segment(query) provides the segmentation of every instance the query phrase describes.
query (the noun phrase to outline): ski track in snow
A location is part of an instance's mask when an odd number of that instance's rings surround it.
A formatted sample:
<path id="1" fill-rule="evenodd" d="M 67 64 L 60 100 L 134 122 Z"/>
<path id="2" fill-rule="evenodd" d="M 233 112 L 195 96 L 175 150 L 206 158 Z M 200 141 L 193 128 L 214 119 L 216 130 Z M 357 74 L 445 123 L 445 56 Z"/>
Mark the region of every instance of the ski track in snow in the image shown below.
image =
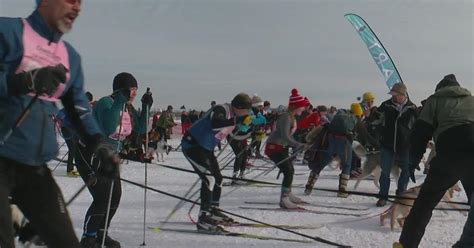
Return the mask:
<path id="1" fill-rule="evenodd" d="M 280 241 L 247 239 L 243 238 L 167 232 L 156 233 L 147 227 L 159 226 L 179 200 L 151 191 L 147 191 L 147 210 L 146 247 L 171 247 L 175 248 L 202 247 L 256 247 L 260 248 L 275 247 L 331 247 L 317 242 L 309 244 L 284 242 Z M 280 194 L 280 187 L 251 187 L 241 187 L 228 195 L 235 187 L 223 187 L 221 205 L 224 210 L 272 224 L 309 225 L 328 223 L 361 218 L 337 215 L 281 212 L 240 209 L 239 206 L 245 206 L 245 201 L 259 201 L 278 202 Z M 394 231 L 390 231 L 389 218 L 383 227 L 379 225 L 379 217 L 344 223 L 328 224 L 321 228 L 312 230 L 293 230 L 308 235 L 321 237 L 338 243 L 355 247 L 391 247 L 393 242 L 397 240 L 401 230 L 398 226 Z M 122 182 L 122 197 L 120 205 L 110 227 L 110 236 L 120 241 L 123 247 L 141 247 L 143 234 L 143 203 L 144 189 Z M 435 210 L 420 247 L 449 247 L 457 241 L 462 231 L 466 216 L 461 213 L 453 211 L 445 212 Z M 148 164 L 148 186 L 173 194 L 183 196 L 198 177 L 194 174 L 174 170 L 150 164 Z M 375 206 L 376 199 L 371 197 L 351 196 L 345 199 L 334 197 L 334 193 L 316 191 L 310 196 L 304 196 L 302 188 L 294 188 L 293 192 L 307 201 L 330 205 L 371 207 L 365 211 L 356 211 L 355 213 L 371 213 L 383 211 Z M 85 213 L 92 200 L 90 195 L 86 189 L 68 208 L 76 233 L 80 238 Z M 73 178 L 66 177 L 66 166 L 62 163 L 53 173 L 67 201 L 84 183 L 79 177 Z M 299 239 L 305 238 L 286 232 L 271 228 L 227 227 L 229 231 L 244 232 L 261 235 Z M 129 161 L 123 164 L 121 174 L 123 178 L 139 183 L 144 183 L 144 164 Z M 315 186 L 325 188 L 337 188 L 339 172 L 328 167 L 322 172 L 322 176 Z M 192 168 L 181 152 L 170 152 L 166 159 L 166 164 L 188 169 Z M 295 161 L 295 171 L 302 174 L 294 177 L 294 185 L 305 184 L 309 171 L 307 166 Z M 192 204 L 186 203 L 169 221 L 190 221 L 187 214 Z M 363 180 L 357 190 L 371 192 L 379 192 L 370 180 Z M 266 175 L 256 179 L 281 183 L 282 178 L 276 180 L 277 169 Z M 306 208 L 353 214 L 350 210 L 333 209 L 304 206 Z M 163 227 L 195 229 L 194 225 L 167 224 Z M 466 202 L 465 194 L 458 192 L 453 200 Z M 180 138 L 176 136 L 168 142 L 175 147 L 179 144 Z M 199 206 L 195 206 L 191 216 L 196 220 Z M 250 160 L 251 164 L 258 165 L 266 163 L 262 160 Z M 257 170 L 247 175 L 249 179 L 263 171 Z M 61 157 L 68 149 L 64 146 L 57 157 Z M 59 162 L 53 161 L 48 164 L 52 170 Z M 396 184 L 392 179 L 391 194 L 396 190 Z M 231 171 L 225 169 L 222 175 L 231 176 Z M 355 181 L 350 180 L 349 189 L 353 189 Z M 232 150 L 228 146 L 221 158 Z M 235 219 L 244 222 L 249 222 L 236 217 Z M 269 205 L 253 205 L 256 206 L 269 207 Z M 409 188 L 414 185 L 410 182 Z"/>

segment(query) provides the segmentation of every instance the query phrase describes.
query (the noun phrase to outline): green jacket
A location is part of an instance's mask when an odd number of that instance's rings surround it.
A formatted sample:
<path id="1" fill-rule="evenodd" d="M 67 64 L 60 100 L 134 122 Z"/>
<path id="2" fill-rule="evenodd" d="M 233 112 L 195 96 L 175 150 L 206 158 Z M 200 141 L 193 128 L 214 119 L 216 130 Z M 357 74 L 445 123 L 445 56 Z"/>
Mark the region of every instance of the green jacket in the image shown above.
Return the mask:
<path id="1" fill-rule="evenodd" d="M 166 129 L 174 126 L 174 120 L 171 112 L 165 111 L 160 116 L 158 120 L 154 125 L 155 127 L 159 127 L 164 128 Z"/>
<path id="2" fill-rule="evenodd" d="M 453 127 L 471 123 L 474 123 L 474 98 L 469 90 L 466 89 L 459 86 L 453 86 L 440 89 L 428 98 L 420 114 L 419 119 L 433 126 L 434 130 L 433 136 L 435 143 L 441 133 Z"/>

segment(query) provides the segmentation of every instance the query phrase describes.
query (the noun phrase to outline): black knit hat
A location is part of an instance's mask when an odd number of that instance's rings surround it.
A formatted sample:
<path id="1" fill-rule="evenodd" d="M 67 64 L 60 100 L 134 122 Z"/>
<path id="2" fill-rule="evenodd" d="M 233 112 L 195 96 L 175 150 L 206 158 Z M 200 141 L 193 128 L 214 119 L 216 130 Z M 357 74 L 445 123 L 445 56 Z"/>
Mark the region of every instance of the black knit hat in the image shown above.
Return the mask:
<path id="1" fill-rule="evenodd" d="M 120 89 L 128 89 L 136 87 L 138 87 L 138 85 L 137 81 L 133 75 L 129 73 L 125 72 L 121 72 L 114 77 L 113 82 L 113 90 L 114 92 Z"/>
<path id="2" fill-rule="evenodd" d="M 460 86 L 454 74 L 448 74 L 438 83 L 436 87 L 435 92 L 441 89 L 442 88 L 452 86 Z"/>
<path id="3" fill-rule="evenodd" d="M 251 98 L 245 93 L 240 93 L 234 97 L 231 103 L 232 107 L 239 109 L 250 109 L 252 106 Z"/>

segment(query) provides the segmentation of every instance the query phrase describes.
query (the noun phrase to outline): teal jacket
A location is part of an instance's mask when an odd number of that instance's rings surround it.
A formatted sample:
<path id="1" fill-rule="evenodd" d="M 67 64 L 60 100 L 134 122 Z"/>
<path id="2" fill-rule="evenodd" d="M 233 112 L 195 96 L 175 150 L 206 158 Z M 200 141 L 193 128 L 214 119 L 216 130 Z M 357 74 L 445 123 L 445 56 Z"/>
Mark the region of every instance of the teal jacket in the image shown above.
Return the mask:
<path id="1" fill-rule="evenodd" d="M 108 137 L 115 132 L 117 128 L 120 124 L 121 112 L 124 108 L 127 103 L 127 101 L 121 94 L 117 94 L 113 96 L 105 96 L 98 100 L 93 109 L 93 115 L 98 124 L 99 128 L 102 132 L 107 138 L 108 143 L 113 145 L 119 149 L 121 149 L 121 142 L 115 140 Z M 132 124 L 132 129 L 134 133 L 141 134 L 145 134 L 147 126 L 147 117 L 151 116 L 147 110 L 146 105 L 142 105 L 142 109 L 140 113 L 131 105 L 127 105 L 128 110 L 130 113 Z"/>

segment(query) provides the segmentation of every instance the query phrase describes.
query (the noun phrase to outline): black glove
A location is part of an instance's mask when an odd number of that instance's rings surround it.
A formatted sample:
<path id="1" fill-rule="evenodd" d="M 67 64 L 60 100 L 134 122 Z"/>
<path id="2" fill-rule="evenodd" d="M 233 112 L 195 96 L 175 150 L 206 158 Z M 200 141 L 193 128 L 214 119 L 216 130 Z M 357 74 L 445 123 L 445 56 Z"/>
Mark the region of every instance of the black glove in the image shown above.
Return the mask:
<path id="1" fill-rule="evenodd" d="M 100 162 L 97 169 L 97 174 L 101 176 L 105 176 L 114 179 L 118 177 L 120 158 L 116 151 L 112 149 L 106 144 L 102 142 L 100 142 L 97 146 L 95 150 L 95 154 L 97 158 L 99 158 Z"/>
<path id="2" fill-rule="evenodd" d="M 13 75 L 8 79 L 9 89 L 10 87 L 10 93 L 14 95 L 25 94 L 32 92 L 34 92 L 40 95 L 44 94 L 48 95 L 52 95 L 55 91 L 60 83 L 65 83 L 66 79 L 66 68 L 61 64 L 54 66 L 50 66 L 44 67 L 21 73 Z"/>
<path id="3" fill-rule="evenodd" d="M 150 91 L 148 91 L 142 96 L 141 100 L 142 104 L 147 105 L 145 106 L 151 107 L 153 103 L 153 99 L 152 94 Z"/>

